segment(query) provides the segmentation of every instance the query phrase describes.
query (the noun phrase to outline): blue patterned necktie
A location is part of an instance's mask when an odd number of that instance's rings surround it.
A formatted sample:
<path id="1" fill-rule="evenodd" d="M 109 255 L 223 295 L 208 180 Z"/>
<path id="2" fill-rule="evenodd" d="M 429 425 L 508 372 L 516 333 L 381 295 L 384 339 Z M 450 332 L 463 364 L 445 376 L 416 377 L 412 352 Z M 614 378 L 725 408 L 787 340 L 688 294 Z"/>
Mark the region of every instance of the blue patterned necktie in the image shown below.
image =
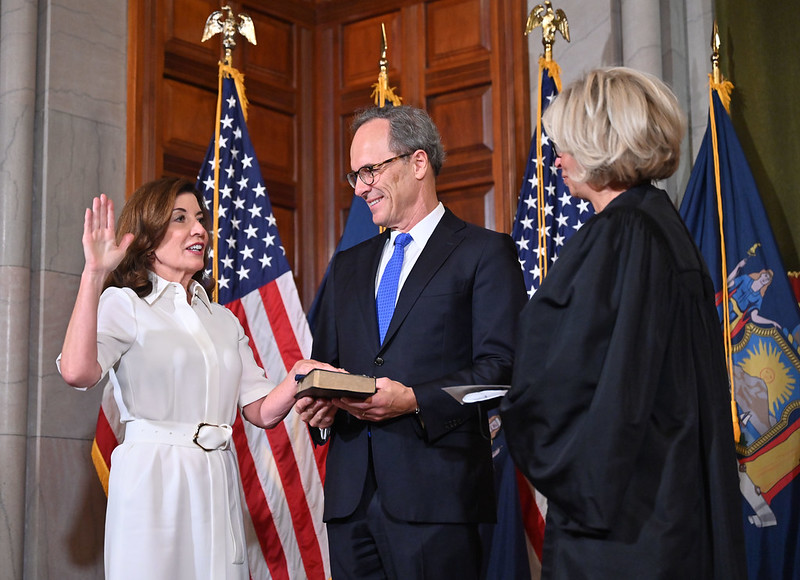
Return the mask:
<path id="1" fill-rule="evenodd" d="M 394 312 L 400 275 L 404 258 L 404 250 L 406 245 L 412 241 L 411 235 L 407 233 L 401 233 L 395 237 L 393 253 L 385 269 L 379 285 L 376 300 L 380 339 L 382 344 Z"/>

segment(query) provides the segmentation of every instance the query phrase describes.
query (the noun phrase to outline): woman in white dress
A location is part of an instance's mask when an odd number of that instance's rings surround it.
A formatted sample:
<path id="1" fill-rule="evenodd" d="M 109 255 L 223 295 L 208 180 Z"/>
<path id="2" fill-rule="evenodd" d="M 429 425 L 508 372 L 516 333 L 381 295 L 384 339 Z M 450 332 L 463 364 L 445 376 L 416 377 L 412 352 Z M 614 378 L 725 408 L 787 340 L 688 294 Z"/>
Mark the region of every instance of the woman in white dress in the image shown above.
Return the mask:
<path id="1" fill-rule="evenodd" d="M 202 197 L 189 180 L 169 178 L 147 183 L 134 193 L 121 213 L 116 234 L 113 203 L 103 195 L 86 212 L 82 242 L 86 261 L 60 358 L 60 372 L 67 383 L 76 388 L 90 388 L 108 374 L 126 431 L 124 442 L 113 451 L 109 485 L 105 543 L 106 578 L 193 579 L 248 578 L 236 459 L 232 447 L 232 426 L 240 407 L 246 420 L 263 428 L 271 428 L 283 420 L 294 404 L 295 375 L 330 365 L 301 359 L 278 386 L 269 381 L 255 361 L 241 325 L 231 311 L 209 300 L 203 275 L 209 252 L 208 217 Z"/>

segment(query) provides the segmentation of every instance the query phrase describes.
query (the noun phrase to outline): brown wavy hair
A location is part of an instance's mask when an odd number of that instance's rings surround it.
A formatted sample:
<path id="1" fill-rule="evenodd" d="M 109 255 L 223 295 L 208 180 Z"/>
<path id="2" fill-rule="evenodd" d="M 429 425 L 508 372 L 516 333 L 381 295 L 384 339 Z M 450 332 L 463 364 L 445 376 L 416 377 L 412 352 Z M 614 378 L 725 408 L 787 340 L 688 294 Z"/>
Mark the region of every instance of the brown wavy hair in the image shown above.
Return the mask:
<path id="1" fill-rule="evenodd" d="M 104 288 L 111 287 L 130 288 L 140 297 L 147 296 L 153 289 L 147 273 L 152 270 L 153 253 L 165 237 L 177 196 L 184 193 L 194 194 L 202 211 L 207 230 L 211 221 L 203 197 L 196 189 L 192 182 L 184 178 L 169 177 L 149 182 L 139 187 L 127 201 L 117 221 L 116 240 L 118 244 L 126 233 L 132 233 L 134 238 L 123 259 L 114 271 L 110 273 L 105 282 Z M 214 281 L 205 275 L 203 268 L 191 277 L 210 291 Z M 210 248 L 207 244 L 204 253 L 204 262 L 208 263 Z"/>

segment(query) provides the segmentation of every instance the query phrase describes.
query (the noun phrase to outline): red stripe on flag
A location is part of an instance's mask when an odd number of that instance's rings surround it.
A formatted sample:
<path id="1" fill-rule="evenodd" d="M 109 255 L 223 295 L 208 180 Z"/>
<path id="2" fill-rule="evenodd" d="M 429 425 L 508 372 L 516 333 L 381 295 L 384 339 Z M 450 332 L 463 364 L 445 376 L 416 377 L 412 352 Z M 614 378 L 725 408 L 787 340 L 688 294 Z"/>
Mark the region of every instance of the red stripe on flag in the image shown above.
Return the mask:
<path id="1" fill-rule="evenodd" d="M 285 426 L 281 424 L 266 432 L 274 456 L 277 464 L 287 502 L 290 507 L 295 535 L 302 556 L 303 564 L 308 579 L 325 579 L 325 570 L 321 550 L 316 536 L 314 524 L 308 504 L 297 465 Z"/>
<path id="2" fill-rule="evenodd" d="M 800 473 L 800 465 L 797 465 L 782 477 L 767 491 L 762 491 L 762 495 L 767 503 L 770 504 L 776 495 L 792 482 Z"/>
<path id="3" fill-rule="evenodd" d="M 286 370 L 291 369 L 295 362 L 303 358 L 302 352 L 296 338 L 294 329 L 287 313 L 277 284 L 273 281 L 259 288 L 260 293 L 269 321 L 271 329 L 279 348 Z"/>
<path id="4" fill-rule="evenodd" d="M 275 281 L 263 286 L 259 290 L 270 324 L 275 339 L 280 347 L 280 351 L 286 368 L 291 369 L 295 362 L 303 358 L 302 352 L 296 338 L 295 332 L 288 315 L 278 286 Z M 325 476 L 325 464 L 328 446 L 317 447 L 311 442 L 321 480 L 324 484 Z"/>
<path id="5" fill-rule="evenodd" d="M 119 443 L 114 432 L 111 427 L 101 405 L 99 412 L 96 428 L 95 440 L 100 451 L 103 459 L 108 467 L 110 467 L 111 459 L 111 455 L 113 451 Z"/>
<path id="6" fill-rule="evenodd" d="M 292 523 L 306 574 L 309 579 L 325 579 L 324 565 L 321 551 L 315 532 L 315 527 L 292 446 L 284 422 L 271 429 L 265 431 L 277 466 L 283 489 L 292 518 Z M 270 325 L 283 354 L 283 345 L 287 346 L 287 351 L 297 350 L 298 358 L 303 358 L 277 288 L 273 281 L 260 289 L 261 295 L 270 321 Z M 240 321 L 251 343 L 254 344 L 251 331 L 242 306 L 241 301 L 237 300 L 227 305 Z M 285 329 L 280 337 L 275 328 L 283 323 L 282 318 L 288 325 L 288 334 Z M 264 367 L 257 349 L 253 349 L 253 355 L 258 365 Z M 287 368 L 291 368 L 297 358 L 289 364 L 284 363 Z M 272 308 L 267 307 L 269 298 Z M 287 334 L 291 336 L 291 340 L 287 339 Z M 262 496 L 264 491 L 258 489 Z M 269 288 L 275 289 L 274 294 Z"/>
<path id="7" fill-rule="evenodd" d="M 241 480 L 247 505 L 264 558 L 273 579 L 290 579 L 287 563 L 276 525 L 261 485 L 254 459 L 251 453 L 241 417 L 238 413 L 234 423 L 233 437 L 237 452 Z"/>
<path id="8" fill-rule="evenodd" d="M 516 476 L 523 522 L 528 539 L 541 563 L 542 558 L 543 544 L 545 529 L 545 524 L 540 511 L 536 503 L 533 491 L 528 481 L 519 471 L 515 469 Z"/>

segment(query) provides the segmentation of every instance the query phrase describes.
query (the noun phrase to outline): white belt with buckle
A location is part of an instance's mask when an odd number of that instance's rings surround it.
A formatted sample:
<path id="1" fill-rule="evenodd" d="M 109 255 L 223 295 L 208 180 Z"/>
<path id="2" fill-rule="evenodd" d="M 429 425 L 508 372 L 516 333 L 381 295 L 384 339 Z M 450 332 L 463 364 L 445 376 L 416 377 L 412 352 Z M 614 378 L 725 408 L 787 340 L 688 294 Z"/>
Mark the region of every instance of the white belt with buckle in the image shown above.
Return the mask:
<path id="1" fill-rule="evenodd" d="M 218 450 L 224 450 L 229 448 L 232 435 L 232 426 L 225 424 L 219 425 L 202 422 L 197 424 L 137 419 L 126 423 L 125 442 L 146 442 L 198 448 L 208 452 Z"/>

